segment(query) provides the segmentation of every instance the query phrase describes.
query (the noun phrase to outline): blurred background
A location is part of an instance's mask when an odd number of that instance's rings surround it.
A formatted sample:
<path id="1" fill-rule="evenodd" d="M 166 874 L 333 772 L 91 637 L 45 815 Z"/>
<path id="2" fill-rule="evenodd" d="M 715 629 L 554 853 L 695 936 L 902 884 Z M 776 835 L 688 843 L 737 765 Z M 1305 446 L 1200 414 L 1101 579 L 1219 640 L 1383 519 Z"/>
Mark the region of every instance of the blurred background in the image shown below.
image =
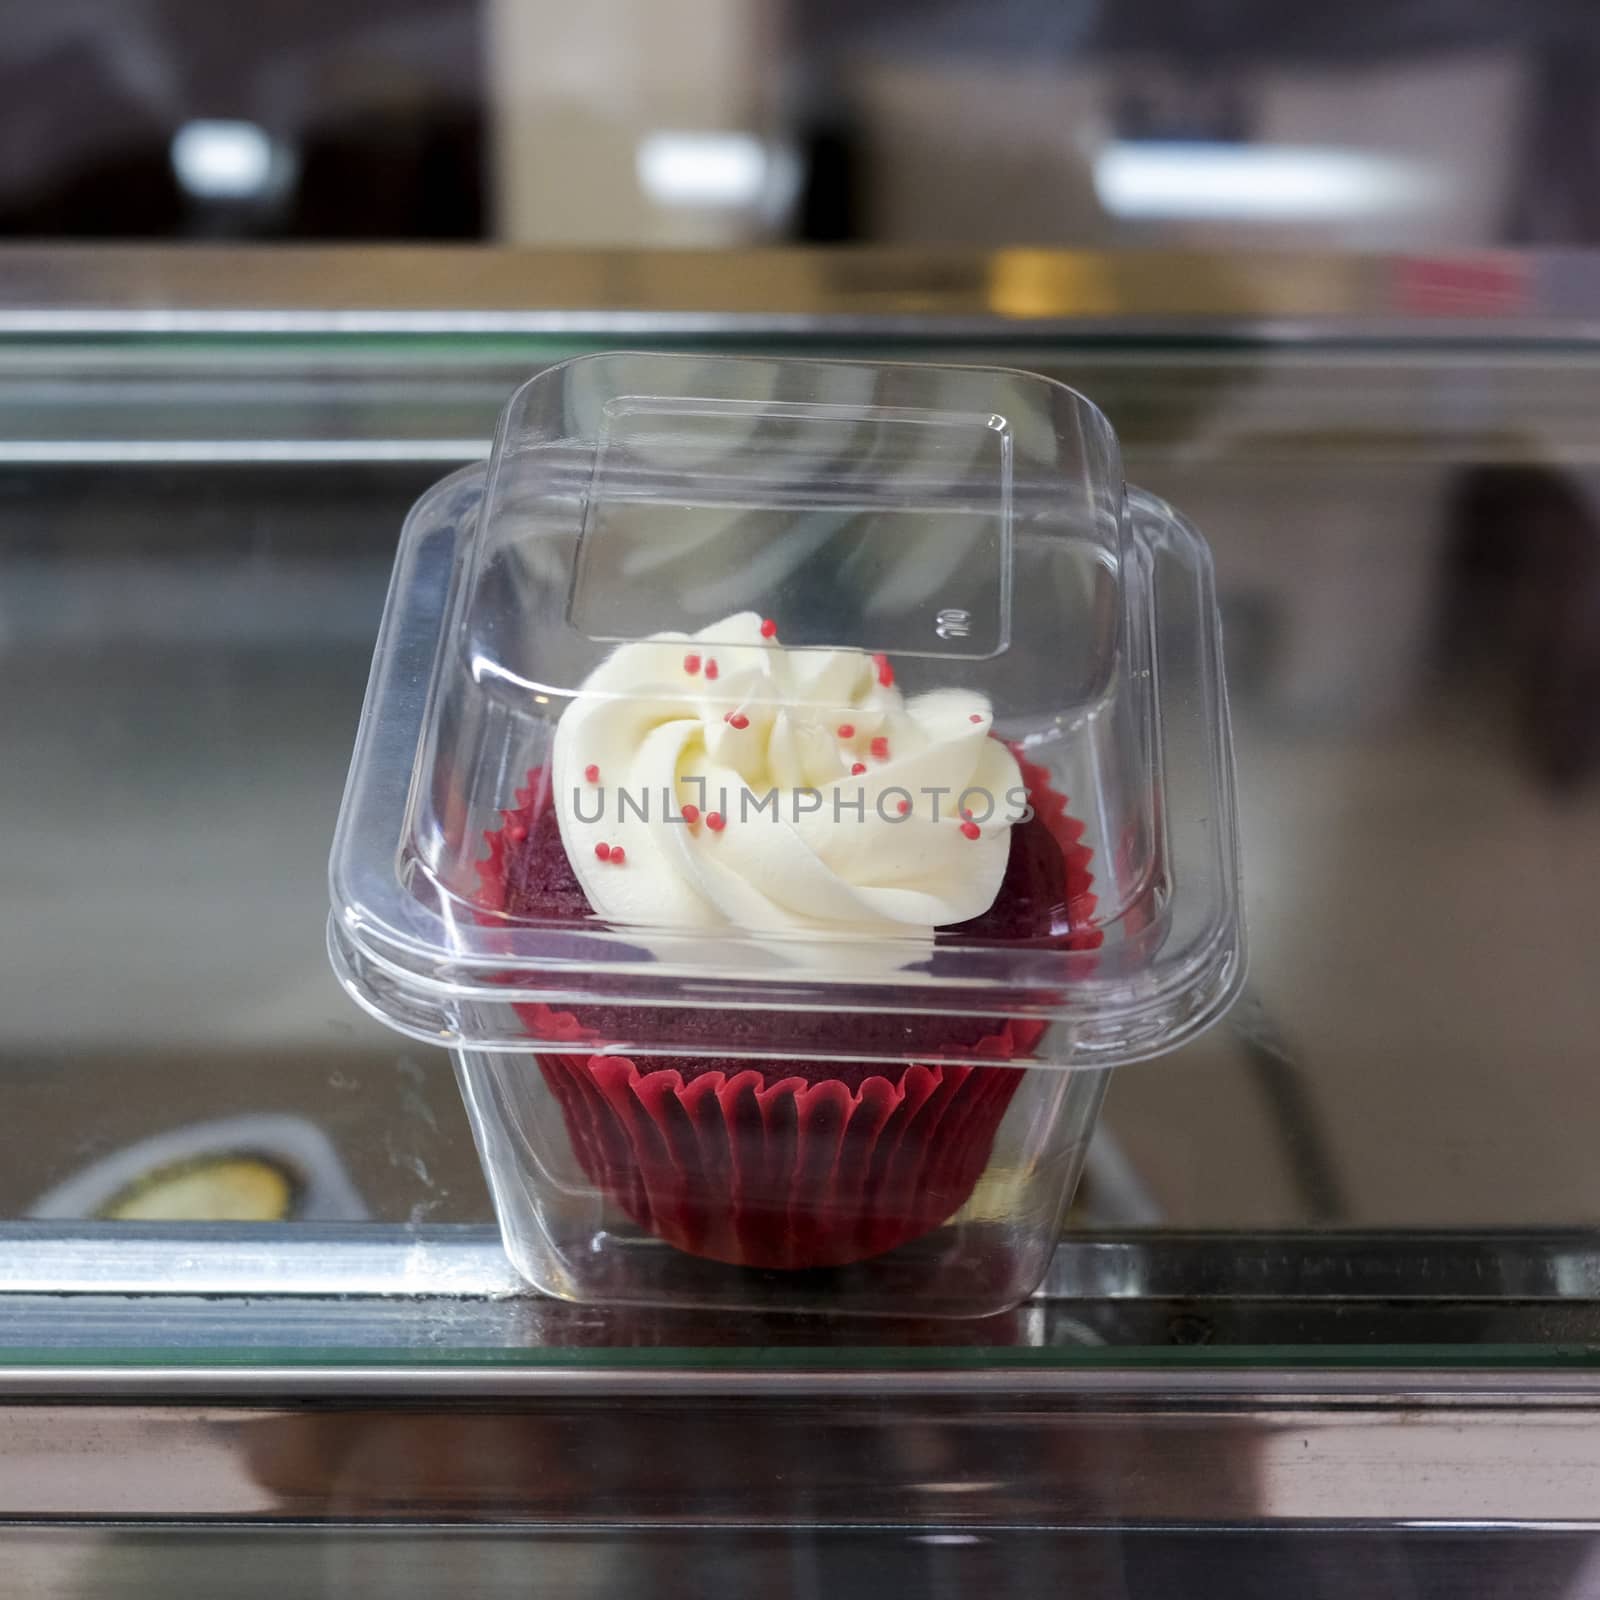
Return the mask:
<path id="1" fill-rule="evenodd" d="M 1593 243 L 1599 236 L 1600 9 L 1589 0 L 1360 0 L 1318 9 L 1247 0 L 591 0 L 280 0 L 239 17 L 209 0 L 58 0 L 45 7 L 8 6 L 0 27 L 0 235 L 218 239 L 486 239 L 530 246 L 720 246 L 787 241 L 975 245 L 1007 243 L 1408 249 Z"/>

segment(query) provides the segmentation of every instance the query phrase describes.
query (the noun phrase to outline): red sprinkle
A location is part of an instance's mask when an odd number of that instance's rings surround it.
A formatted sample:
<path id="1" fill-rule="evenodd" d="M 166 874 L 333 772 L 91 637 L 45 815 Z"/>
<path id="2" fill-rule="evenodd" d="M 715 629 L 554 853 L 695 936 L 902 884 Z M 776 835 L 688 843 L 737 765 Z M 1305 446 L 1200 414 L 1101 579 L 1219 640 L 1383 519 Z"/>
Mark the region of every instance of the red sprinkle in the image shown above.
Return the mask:
<path id="1" fill-rule="evenodd" d="M 686 804 L 681 807 L 681 814 L 688 825 L 693 826 L 698 822 L 700 815 L 699 809 L 694 804 Z"/>
<path id="2" fill-rule="evenodd" d="M 877 670 L 877 679 L 880 685 L 887 687 L 892 685 L 894 681 L 894 674 L 886 654 L 878 653 L 871 656 Z"/>
<path id="3" fill-rule="evenodd" d="M 625 851 L 622 845 L 612 847 L 610 856 L 611 864 L 620 866 L 625 862 Z"/>
<path id="4" fill-rule="evenodd" d="M 705 665 L 705 675 L 709 681 L 715 681 L 719 675 L 718 665 L 715 658 L 710 658 Z"/>
<path id="5" fill-rule="evenodd" d="M 853 724 L 847 723 L 843 723 L 838 726 L 836 731 L 839 738 L 846 740 L 853 738 L 856 730 Z"/>
<path id="6" fill-rule="evenodd" d="M 743 730 L 749 727 L 749 719 L 744 713 L 735 713 L 728 719 L 732 727 L 737 730 Z"/>
<path id="7" fill-rule="evenodd" d="M 909 814 L 911 807 L 911 801 L 903 799 L 898 802 L 898 810 L 899 814 L 904 815 Z"/>
<path id="8" fill-rule="evenodd" d="M 519 844 L 525 841 L 527 837 L 527 829 L 519 824 L 513 824 L 507 829 L 508 839 L 515 844 Z"/>
<path id="9" fill-rule="evenodd" d="M 974 724 L 978 724 L 982 722 L 983 719 L 980 713 L 972 713 L 969 717 L 969 721 Z"/>
<path id="10" fill-rule="evenodd" d="M 720 812 L 712 811 L 707 814 L 705 819 L 707 827 L 714 832 L 721 832 L 726 824 L 725 819 Z"/>
<path id="11" fill-rule="evenodd" d="M 593 783 L 598 783 L 600 776 L 600 770 L 598 766 L 594 764 L 590 764 L 585 769 L 585 777 L 588 782 Z"/>
<path id="12" fill-rule="evenodd" d="M 960 832 L 969 839 L 976 840 L 981 836 L 981 828 L 976 822 L 969 820 L 961 823 Z"/>
<path id="13" fill-rule="evenodd" d="M 597 858 L 602 861 L 607 861 L 611 859 L 613 854 L 611 845 L 603 841 L 595 844 L 594 851 Z"/>
<path id="14" fill-rule="evenodd" d="M 683 666 L 686 673 L 693 675 L 700 672 L 702 663 L 701 656 L 695 653 L 691 653 L 684 656 Z"/>
<path id="15" fill-rule="evenodd" d="M 761 622 L 759 631 L 762 637 L 770 639 L 775 637 L 777 632 L 777 625 L 774 619 L 768 618 Z"/>
<path id="16" fill-rule="evenodd" d="M 851 776 L 860 775 L 866 773 L 868 767 L 863 763 L 858 762 L 851 765 Z"/>
<path id="17" fill-rule="evenodd" d="M 877 760 L 886 762 L 889 758 L 889 742 L 886 737 L 880 736 L 872 739 L 869 746 L 870 754 Z"/>
<path id="18" fill-rule="evenodd" d="M 973 811 L 969 808 L 963 808 L 960 814 L 963 820 L 968 821 L 973 820 Z"/>

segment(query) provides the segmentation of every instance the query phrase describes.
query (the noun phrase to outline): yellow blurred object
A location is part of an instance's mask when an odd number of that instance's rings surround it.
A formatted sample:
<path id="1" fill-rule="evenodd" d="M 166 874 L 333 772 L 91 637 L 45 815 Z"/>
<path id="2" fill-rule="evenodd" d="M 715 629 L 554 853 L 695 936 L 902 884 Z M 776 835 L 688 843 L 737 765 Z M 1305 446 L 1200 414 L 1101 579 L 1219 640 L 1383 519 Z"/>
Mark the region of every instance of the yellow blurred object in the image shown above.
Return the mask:
<path id="1" fill-rule="evenodd" d="M 288 1172 L 259 1156 L 208 1155 L 160 1166 L 114 1195 L 99 1214 L 105 1219 L 128 1221 L 217 1221 L 266 1222 L 287 1220 L 293 1209 L 296 1186 Z"/>

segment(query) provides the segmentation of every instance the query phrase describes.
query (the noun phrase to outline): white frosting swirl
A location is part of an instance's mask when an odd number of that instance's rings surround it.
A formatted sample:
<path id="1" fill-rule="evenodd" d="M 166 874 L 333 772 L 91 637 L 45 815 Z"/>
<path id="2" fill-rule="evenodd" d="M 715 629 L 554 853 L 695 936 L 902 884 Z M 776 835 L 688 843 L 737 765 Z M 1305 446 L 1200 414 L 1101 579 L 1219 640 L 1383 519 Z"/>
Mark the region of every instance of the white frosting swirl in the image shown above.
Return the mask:
<path id="1" fill-rule="evenodd" d="M 975 693 L 946 689 L 905 701 L 880 659 L 855 650 L 786 649 L 762 636 L 760 617 L 743 612 L 691 636 L 669 632 L 619 648 L 591 674 L 557 724 L 551 776 L 563 844 L 592 907 L 609 922 L 689 930 L 724 928 L 930 940 L 934 929 L 979 915 L 991 906 L 1006 868 L 1010 826 L 1026 805 L 1017 761 L 991 733 L 990 703 Z M 902 949 L 897 964 L 918 958 Z"/>

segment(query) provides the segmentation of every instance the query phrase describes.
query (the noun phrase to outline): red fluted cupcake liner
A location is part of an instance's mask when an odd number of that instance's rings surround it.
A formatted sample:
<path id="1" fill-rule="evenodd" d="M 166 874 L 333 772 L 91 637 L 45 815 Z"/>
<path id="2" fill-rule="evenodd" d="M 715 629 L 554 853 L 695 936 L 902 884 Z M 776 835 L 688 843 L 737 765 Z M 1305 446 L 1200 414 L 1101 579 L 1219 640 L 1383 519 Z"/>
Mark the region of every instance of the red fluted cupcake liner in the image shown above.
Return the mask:
<path id="1" fill-rule="evenodd" d="M 1011 746 L 1033 809 L 1060 848 L 1066 871 L 1067 893 L 1066 907 L 1069 929 L 1063 941 L 1067 948 L 1077 950 L 1098 949 L 1103 942 L 1103 930 L 1092 923 L 1098 900 L 1092 892 L 1093 878 L 1089 870 L 1093 851 L 1081 841 L 1087 825 L 1067 813 L 1068 799 L 1050 787 L 1048 770 L 1024 758 L 1019 747 Z"/>
<path id="2" fill-rule="evenodd" d="M 793 1268 L 840 1265 L 884 1252 L 934 1229 L 965 1204 L 989 1160 L 995 1134 L 1020 1080 L 1019 1069 L 929 1061 L 868 1077 L 855 1087 L 836 1077 L 775 1076 L 772 1063 L 736 1071 L 708 1070 L 689 1077 L 677 1067 L 641 1066 L 626 1055 L 540 1053 L 539 1068 L 560 1106 L 579 1166 L 635 1223 L 689 1253 L 747 1266 Z M 1007 1022 L 963 1052 L 1003 1062 L 1031 1047 L 1044 1027 L 1037 1022 Z M 545 1036 L 570 1032 L 577 1018 L 531 1005 L 522 1011 L 531 1029 Z M 829 1071 L 825 1063 L 807 1063 L 817 1073 Z"/>
<path id="3" fill-rule="evenodd" d="M 1026 1069 L 1005 1064 L 1031 1053 L 1046 1025 L 1034 1020 L 974 1020 L 979 1036 L 916 1049 L 921 1059 L 871 1070 L 810 1060 L 710 1064 L 689 1056 L 643 1060 L 606 1052 L 606 1036 L 573 1013 L 524 1003 L 515 1007 L 534 1038 L 570 1040 L 577 1050 L 537 1053 L 536 1063 L 562 1114 L 577 1164 L 587 1178 L 636 1224 L 688 1253 L 738 1265 L 785 1269 L 839 1266 L 883 1253 L 933 1231 L 966 1205 L 990 1160 L 996 1134 Z M 1049 789 L 1044 768 L 1020 762 L 1034 810 L 1060 849 L 1065 865 L 1069 949 L 1098 946 L 1101 932 L 1088 924 L 1095 907 L 1083 824 L 1067 815 L 1066 800 Z M 498 830 L 490 831 L 478 903 L 486 912 L 507 912 L 514 851 L 528 839 L 549 797 L 537 768 Z M 943 1054 L 983 1058 L 995 1065 L 966 1065 L 938 1059 Z"/>

